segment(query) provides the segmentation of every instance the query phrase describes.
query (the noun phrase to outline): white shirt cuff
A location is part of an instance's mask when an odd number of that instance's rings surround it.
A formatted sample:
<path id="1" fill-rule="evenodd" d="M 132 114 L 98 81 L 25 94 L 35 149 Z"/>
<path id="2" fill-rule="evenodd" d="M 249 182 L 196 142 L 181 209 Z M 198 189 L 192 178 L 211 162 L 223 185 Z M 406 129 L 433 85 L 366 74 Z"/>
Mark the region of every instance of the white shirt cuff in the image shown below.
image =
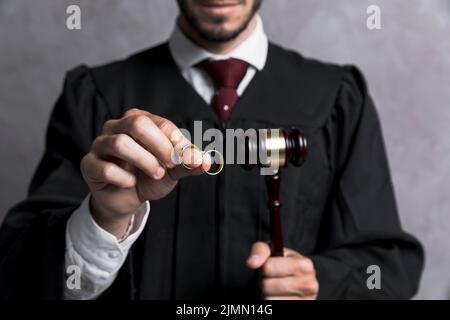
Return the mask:
<path id="1" fill-rule="evenodd" d="M 140 223 L 139 228 L 133 227 L 135 231 L 119 244 L 116 237 L 103 229 L 96 223 L 91 214 L 89 208 L 90 194 L 85 199 L 79 208 L 73 212 L 72 216 L 69 218 L 66 229 L 66 253 L 65 257 L 66 271 L 69 266 L 74 265 L 79 268 L 81 277 L 81 289 L 70 289 L 65 285 L 65 297 L 69 299 L 92 299 L 97 297 L 113 283 L 128 254 L 128 251 L 143 231 L 150 211 L 150 205 L 148 201 L 144 202 L 140 208 L 136 211 L 136 217 L 141 216 L 143 219 L 136 219 L 135 223 Z"/>

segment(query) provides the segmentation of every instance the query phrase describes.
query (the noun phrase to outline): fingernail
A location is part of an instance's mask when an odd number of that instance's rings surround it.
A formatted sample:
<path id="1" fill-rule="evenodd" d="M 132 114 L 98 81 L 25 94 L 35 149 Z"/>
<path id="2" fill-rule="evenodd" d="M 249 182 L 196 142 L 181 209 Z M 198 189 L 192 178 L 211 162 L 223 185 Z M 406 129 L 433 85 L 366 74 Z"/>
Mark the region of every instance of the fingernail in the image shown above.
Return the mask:
<path id="1" fill-rule="evenodd" d="M 161 167 L 159 167 L 156 172 L 154 177 L 156 178 L 154 179 L 158 179 L 162 178 L 165 173 L 165 170 Z"/>

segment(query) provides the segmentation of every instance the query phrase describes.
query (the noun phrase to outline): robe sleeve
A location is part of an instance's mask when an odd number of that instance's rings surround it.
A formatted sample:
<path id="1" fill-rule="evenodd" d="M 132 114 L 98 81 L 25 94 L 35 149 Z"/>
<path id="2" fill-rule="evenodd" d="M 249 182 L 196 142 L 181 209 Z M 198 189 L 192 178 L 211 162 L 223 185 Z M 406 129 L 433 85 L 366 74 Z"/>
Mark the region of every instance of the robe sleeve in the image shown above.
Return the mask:
<path id="1" fill-rule="evenodd" d="M 45 153 L 31 182 L 27 198 L 15 206 L 8 212 L 0 230 L 0 299 L 30 298 L 49 299 L 62 298 L 62 291 L 65 281 L 64 258 L 66 221 L 72 212 L 77 208 L 88 193 L 88 189 L 82 178 L 79 166 L 81 159 L 88 151 L 92 141 L 109 115 L 105 101 L 97 90 L 87 67 L 78 67 L 67 74 L 62 93 L 52 113 L 47 131 Z"/>
<path id="2" fill-rule="evenodd" d="M 417 290 L 424 259 L 424 252 L 419 242 L 413 237 L 402 230 L 400 223 L 380 125 L 374 105 L 368 93 L 363 76 L 355 67 L 344 67 L 344 75 L 335 104 L 334 109 L 324 127 L 324 131 L 329 141 L 329 158 L 335 174 L 326 210 L 323 217 L 316 253 L 311 257 L 315 266 L 320 287 L 318 299 L 348 298 L 353 299 L 406 299 L 414 295 Z M 369 276 L 375 274 L 368 267 L 374 265 L 380 268 L 380 289 L 369 289 L 377 282 Z"/>

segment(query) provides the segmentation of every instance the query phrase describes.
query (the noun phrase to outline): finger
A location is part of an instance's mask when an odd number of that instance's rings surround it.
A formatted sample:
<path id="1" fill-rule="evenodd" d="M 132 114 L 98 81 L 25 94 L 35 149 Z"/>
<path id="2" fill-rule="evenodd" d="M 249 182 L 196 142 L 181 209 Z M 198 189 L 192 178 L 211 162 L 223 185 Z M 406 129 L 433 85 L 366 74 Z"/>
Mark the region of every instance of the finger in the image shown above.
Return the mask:
<path id="1" fill-rule="evenodd" d="M 316 300 L 317 297 L 315 296 L 308 296 L 304 297 L 296 296 L 269 296 L 267 297 L 263 297 L 264 300 Z"/>
<path id="2" fill-rule="evenodd" d="M 298 262 L 299 271 L 305 273 L 314 273 L 315 271 L 314 265 L 312 260 L 309 258 L 300 254 L 300 253 L 294 250 L 288 248 L 284 248 L 285 256 L 291 258 L 297 259 L 298 260 L 297 264 Z"/>
<path id="3" fill-rule="evenodd" d="M 271 251 L 269 245 L 265 242 L 257 242 L 252 246 L 249 257 L 247 261 L 247 266 L 252 269 L 257 269 L 261 267 L 266 261 L 270 256 Z"/>
<path id="4" fill-rule="evenodd" d="M 296 296 L 266 296 L 262 298 L 265 300 L 302 300 L 302 297 Z"/>
<path id="5" fill-rule="evenodd" d="M 169 139 L 150 118 L 147 114 L 138 114 L 123 118 L 117 122 L 110 125 L 109 132 L 111 134 L 118 134 L 122 133 L 130 136 L 148 150 L 162 163 L 169 168 L 174 167 L 172 161 L 173 145 Z"/>
<path id="6" fill-rule="evenodd" d="M 292 249 L 288 248 L 285 247 L 284 250 L 284 256 L 289 256 L 296 257 L 298 256 L 303 257 L 303 255 L 302 255 L 298 252 Z"/>
<path id="7" fill-rule="evenodd" d="M 273 257 L 269 258 L 262 268 L 262 276 L 267 277 L 284 277 L 296 275 L 301 274 L 315 274 L 315 270 L 312 261 L 308 258 L 301 255 L 297 253 L 293 254 L 289 254 L 284 257 Z"/>
<path id="8" fill-rule="evenodd" d="M 99 184 L 109 184 L 114 185 L 121 188 L 131 188 L 135 186 L 136 182 L 136 177 L 130 172 L 122 168 L 116 164 L 111 162 L 106 161 L 99 158 L 93 153 L 88 153 L 82 160 L 80 165 L 83 175 L 85 179 L 88 183 Z"/>
<path id="9" fill-rule="evenodd" d="M 128 116 L 145 115 L 149 117 L 166 136 L 171 142 L 173 146 L 180 144 L 185 145 L 190 144 L 190 141 L 186 138 L 178 127 L 171 121 L 167 119 L 143 110 L 135 109 L 131 109 L 126 112 L 125 116 L 128 117 Z"/>
<path id="10" fill-rule="evenodd" d="M 305 277 L 296 277 L 274 278 L 265 278 L 261 280 L 261 289 L 264 296 L 307 296 L 316 295 L 318 290 L 318 284 L 316 278 L 312 276 L 307 276 Z"/>
<path id="11" fill-rule="evenodd" d="M 103 135 L 112 134 L 114 133 L 114 129 L 117 124 L 118 123 L 120 119 L 119 120 L 113 119 L 106 121 L 103 126 L 101 134 Z"/>
<path id="12" fill-rule="evenodd" d="M 299 272 L 304 273 L 315 273 L 314 263 L 313 262 L 310 258 L 306 257 L 295 251 L 290 249 L 285 249 L 286 255 L 286 257 L 295 259 L 296 261 L 297 259 L 296 264 Z"/>
<path id="13" fill-rule="evenodd" d="M 124 115 L 124 119 L 126 117 L 140 115 L 145 115 L 149 117 L 160 129 L 163 133 L 167 136 L 174 146 L 181 142 L 189 142 L 189 140 L 185 138 L 181 131 L 174 123 L 167 119 L 151 113 L 147 111 L 138 109 L 136 108 L 132 108 L 127 111 Z"/>
<path id="14" fill-rule="evenodd" d="M 150 113 L 148 113 L 148 115 L 152 120 L 169 139 L 172 142 L 173 146 L 174 146 L 180 143 L 189 143 L 189 140 L 183 135 L 181 131 L 174 123 L 167 119 Z"/>
<path id="15" fill-rule="evenodd" d="M 196 167 L 202 166 L 201 165 L 203 161 L 203 153 L 194 145 L 190 143 L 184 146 L 179 145 L 174 148 L 180 150 L 179 155 L 180 159 L 180 164 L 184 164 L 184 165 L 188 166 L 189 169 L 198 168 Z"/>
<path id="16" fill-rule="evenodd" d="M 174 153 L 173 162 L 177 165 L 185 165 L 189 169 L 194 169 L 202 165 L 206 165 L 207 167 L 205 170 L 209 168 L 212 163 L 212 159 L 209 153 L 202 152 L 197 146 L 188 141 L 187 143 L 180 143 L 174 147 Z"/>
<path id="17" fill-rule="evenodd" d="M 211 165 L 211 159 L 208 155 L 204 155 L 202 159 L 201 165 L 195 164 L 189 164 L 190 169 L 189 169 L 182 165 L 179 165 L 176 167 L 167 171 L 169 176 L 172 180 L 177 181 L 182 178 L 186 176 L 196 176 L 204 174 L 204 173 L 210 169 Z M 196 151 L 193 148 L 192 152 Z M 195 152 L 199 152 L 198 150 Z"/>
<path id="18" fill-rule="evenodd" d="M 155 156 L 150 153 L 129 136 L 124 134 L 112 135 L 100 136 L 95 139 L 91 150 L 101 158 L 110 157 L 115 157 L 125 161 L 127 163 L 138 168 L 146 174 L 157 180 L 161 179 L 164 175 L 165 171 L 158 161 Z"/>
<path id="19" fill-rule="evenodd" d="M 293 276 L 298 273 L 299 273 L 300 269 L 299 265 L 298 258 L 286 257 L 270 257 L 262 267 L 262 276 L 269 278 L 276 278 Z"/>
<path id="20" fill-rule="evenodd" d="M 184 177 L 189 176 L 195 176 L 202 175 L 204 172 L 201 166 L 194 169 L 190 170 L 182 166 L 178 166 L 172 169 L 168 169 L 167 172 L 170 178 L 175 182 Z"/>

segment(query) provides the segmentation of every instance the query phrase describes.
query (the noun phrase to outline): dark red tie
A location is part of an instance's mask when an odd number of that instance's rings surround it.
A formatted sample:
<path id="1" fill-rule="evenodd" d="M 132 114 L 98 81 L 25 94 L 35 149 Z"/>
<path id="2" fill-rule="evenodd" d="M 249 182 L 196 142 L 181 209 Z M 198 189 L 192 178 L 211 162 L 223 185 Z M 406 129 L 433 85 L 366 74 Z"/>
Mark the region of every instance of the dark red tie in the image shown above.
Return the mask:
<path id="1" fill-rule="evenodd" d="M 214 84 L 216 91 L 211 103 L 212 106 L 216 111 L 222 121 L 227 121 L 232 109 L 238 100 L 237 89 L 239 85 L 246 73 L 249 65 L 244 61 L 237 59 L 218 60 L 216 61 L 209 59 L 200 62 L 197 66 L 203 69 L 211 78 Z"/>

